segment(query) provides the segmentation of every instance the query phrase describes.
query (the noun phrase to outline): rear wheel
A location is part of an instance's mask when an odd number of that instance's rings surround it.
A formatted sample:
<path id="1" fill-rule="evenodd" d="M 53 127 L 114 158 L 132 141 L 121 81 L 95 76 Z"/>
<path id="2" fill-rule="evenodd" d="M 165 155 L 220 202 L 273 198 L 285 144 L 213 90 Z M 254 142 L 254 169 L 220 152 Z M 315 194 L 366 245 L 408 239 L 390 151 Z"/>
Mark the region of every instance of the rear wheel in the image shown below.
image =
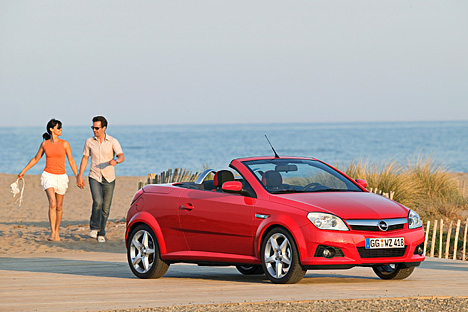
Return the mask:
<path id="1" fill-rule="evenodd" d="M 289 232 L 282 228 L 274 228 L 266 235 L 262 245 L 261 252 L 262 266 L 266 275 L 273 283 L 282 284 L 291 284 L 299 282 L 304 276 L 306 272 L 299 263 L 299 254 L 294 240 Z"/>
<path id="2" fill-rule="evenodd" d="M 236 267 L 239 272 L 245 275 L 256 275 L 265 274 L 261 265 L 238 265 Z"/>
<path id="3" fill-rule="evenodd" d="M 403 267 L 403 264 L 389 264 L 387 265 L 377 266 L 373 266 L 372 268 L 376 275 L 382 279 L 388 280 L 392 279 L 399 280 L 404 279 L 408 277 L 413 273 L 414 267 L 408 267 L 410 268 Z"/>
<path id="4" fill-rule="evenodd" d="M 169 267 L 169 264 L 163 261 L 160 257 L 159 247 L 153 230 L 145 224 L 143 224 L 136 227 L 131 233 L 128 238 L 127 259 L 130 267 L 132 271 L 137 277 L 146 279 L 151 278 L 158 278 L 163 276 L 167 271 Z"/>

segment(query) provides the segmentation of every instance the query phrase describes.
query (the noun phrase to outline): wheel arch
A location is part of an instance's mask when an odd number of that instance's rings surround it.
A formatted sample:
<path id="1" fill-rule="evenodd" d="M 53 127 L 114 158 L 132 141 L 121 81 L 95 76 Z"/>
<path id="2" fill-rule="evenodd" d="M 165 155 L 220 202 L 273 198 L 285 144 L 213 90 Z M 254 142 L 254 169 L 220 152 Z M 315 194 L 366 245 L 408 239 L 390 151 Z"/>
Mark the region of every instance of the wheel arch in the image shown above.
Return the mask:
<path id="1" fill-rule="evenodd" d="M 132 218 L 128 223 L 125 236 L 125 240 L 126 248 L 128 248 L 128 238 L 130 233 L 139 225 L 144 224 L 150 227 L 153 231 L 156 237 L 155 238 L 158 244 L 160 253 L 162 255 L 166 253 L 167 251 L 163 234 L 160 227 L 158 222 L 156 220 L 150 213 L 146 212 L 140 212 L 135 214 Z"/>
<path id="2" fill-rule="evenodd" d="M 293 239 L 299 254 L 299 262 L 302 263 L 302 258 L 307 254 L 306 245 L 306 241 L 303 233 L 301 227 L 294 222 L 292 224 L 295 226 L 289 226 L 284 222 L 269 222 L 258 228 L 256 236 L 256 245 L 254 246 L 257 259 L 261 259 L 261 247 L 265 239 L 268 232 L 272 229 L 277 227 L 285 230 L 291 235 Z"/>

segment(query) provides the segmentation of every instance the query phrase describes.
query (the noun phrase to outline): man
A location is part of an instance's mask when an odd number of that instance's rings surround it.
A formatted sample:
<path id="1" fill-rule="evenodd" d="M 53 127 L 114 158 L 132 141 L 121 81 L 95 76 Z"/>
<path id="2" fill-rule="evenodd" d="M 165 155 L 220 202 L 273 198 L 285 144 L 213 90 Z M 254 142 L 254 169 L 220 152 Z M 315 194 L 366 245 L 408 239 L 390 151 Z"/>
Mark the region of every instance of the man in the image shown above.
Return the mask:
<path id="1" fill-rule="evenodd" d="M 95 238 L 101 243 L 105 242 L 105 229 L 110 210 L 115 184 L 115 166 L 123 162 L 125 159 L 121 146 L 117 140 L 106 133 L 107 121 L 103 116 L 97 116 L 92 119 L 93 123 L 92 127 L 95 136 L 87 139 L 83 150 L 83 154 L 77 179 L 77 183 L 80 188 L 84 188 L 83 174 L 87 166 L 89 157 L 91 157 L 91 162 L 89 174 L 89 183 L 93 201 L 91 218 L 90 219 L 90 237 Z"/>

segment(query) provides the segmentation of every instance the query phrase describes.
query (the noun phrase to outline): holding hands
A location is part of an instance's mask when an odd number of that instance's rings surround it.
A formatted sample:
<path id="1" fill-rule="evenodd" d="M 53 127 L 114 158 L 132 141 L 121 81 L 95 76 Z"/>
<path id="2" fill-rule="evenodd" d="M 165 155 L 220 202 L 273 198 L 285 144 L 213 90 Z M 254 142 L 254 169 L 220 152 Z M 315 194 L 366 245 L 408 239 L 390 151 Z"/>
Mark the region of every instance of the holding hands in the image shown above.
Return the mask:
<path id="1" fill-rule="evenodd" d="M 84 189 L 85 183 L 82 176 L 81 175 L 77 175 L 79 176 L 76 176 L 76 184 L 80 189 Z"/>

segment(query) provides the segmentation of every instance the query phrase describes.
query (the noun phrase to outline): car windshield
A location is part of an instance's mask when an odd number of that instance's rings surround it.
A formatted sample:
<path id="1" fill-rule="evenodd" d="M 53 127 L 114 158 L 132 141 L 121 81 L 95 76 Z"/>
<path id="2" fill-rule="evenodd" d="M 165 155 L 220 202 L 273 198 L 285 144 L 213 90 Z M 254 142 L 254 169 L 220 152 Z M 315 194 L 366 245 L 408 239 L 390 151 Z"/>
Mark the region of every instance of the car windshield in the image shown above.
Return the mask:
<path id="1" fill-rule="evenodd" d="M 250 169 L 268 192 L 275 194 L 295 193 L 304 192 L 360 192 L 362 190 L 347 178 L 337 171 L 321 162 L 316 160 L 308 159 L 269 159 L 265 160 L 256 160 L 243 162 L 244 165 Z"/>

